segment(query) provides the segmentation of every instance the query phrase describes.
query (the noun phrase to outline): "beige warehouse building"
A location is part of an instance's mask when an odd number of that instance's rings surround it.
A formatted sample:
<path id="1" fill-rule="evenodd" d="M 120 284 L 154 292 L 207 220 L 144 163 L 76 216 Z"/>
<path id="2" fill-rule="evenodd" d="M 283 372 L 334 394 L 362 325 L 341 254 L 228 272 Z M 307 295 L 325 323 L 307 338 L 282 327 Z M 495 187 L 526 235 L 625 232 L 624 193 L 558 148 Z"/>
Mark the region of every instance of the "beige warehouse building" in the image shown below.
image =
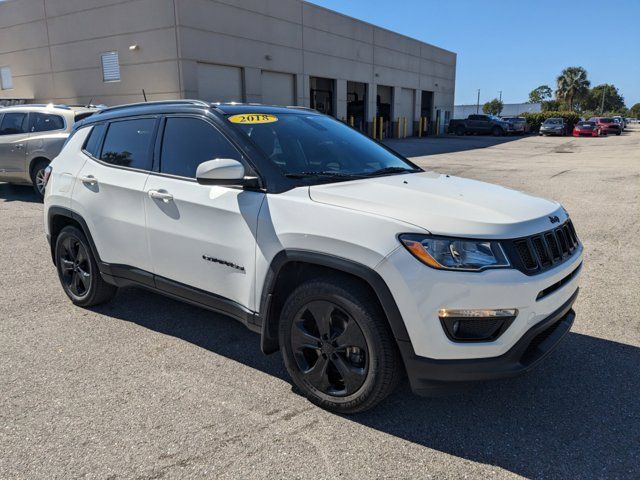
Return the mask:
<path id="1" fill-rule="evenodd" d="M 112 105 L 142 101 L 144 91 L 148 100 L 183 98 L 198 98 L 209 101 L 239 101 L 312 107 L 351 122 L 357 127 L 370 132 L 375 117 L 384 117 L 385 137 L 397 132 L 394 121 L 405 118 L 409 134 L 417 132 L 420 118 L 427 117 L 433 126 L 437 117 L 443 124 L 453 112 L 456 57 L 454 53 L 299 0 L 8 0 L 0 3 L 0 103 L 88 103 Z"/>

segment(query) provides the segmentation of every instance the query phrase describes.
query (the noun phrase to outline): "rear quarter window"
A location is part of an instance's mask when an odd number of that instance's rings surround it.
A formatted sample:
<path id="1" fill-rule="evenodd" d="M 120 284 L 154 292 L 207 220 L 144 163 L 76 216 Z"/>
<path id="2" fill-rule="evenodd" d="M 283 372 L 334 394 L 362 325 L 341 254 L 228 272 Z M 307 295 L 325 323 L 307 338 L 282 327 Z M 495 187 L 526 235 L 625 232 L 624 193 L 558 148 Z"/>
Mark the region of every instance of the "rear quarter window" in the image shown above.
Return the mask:
<path id="1" fill-rule="evenodd" d="M 95 158 L 100 158 L 100 149 L 101 143 L 106 126 L 105 124 L 97 124 L 92 127 L 90 132 L 87 138 L 83 149 L 86 153 Z"/>

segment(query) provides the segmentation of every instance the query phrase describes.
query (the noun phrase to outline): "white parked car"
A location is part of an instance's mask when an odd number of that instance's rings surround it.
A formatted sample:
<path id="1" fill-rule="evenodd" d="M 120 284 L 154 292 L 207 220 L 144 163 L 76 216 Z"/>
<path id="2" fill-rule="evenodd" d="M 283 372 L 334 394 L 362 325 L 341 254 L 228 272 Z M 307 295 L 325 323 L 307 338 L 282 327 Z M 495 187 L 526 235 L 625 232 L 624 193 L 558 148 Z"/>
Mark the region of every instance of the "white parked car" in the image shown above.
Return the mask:
<path id="1" fill-rule="evenodd" d="M 567 213 L 559 204 L 502 187 L 423 170 L 401 156 L 334 119 L 307 109 L 176 101 L 109 108 L 82 121 L 46 173 L 45 229 L 63 289 L 75 304 L 88 307 L 112 299 L 118 287 L 139 286 L 234 317 L 259 334 L 264 353 L 280 350 L 293 381 L 312 402 L 334 411 L 350 413 L 367 410 L 389 394 L 405 371 L 415 393 L 428 394 L 442 386 L 516 375 L 531 369 L 553 350 L 572 325 L 583 249 Z"/>

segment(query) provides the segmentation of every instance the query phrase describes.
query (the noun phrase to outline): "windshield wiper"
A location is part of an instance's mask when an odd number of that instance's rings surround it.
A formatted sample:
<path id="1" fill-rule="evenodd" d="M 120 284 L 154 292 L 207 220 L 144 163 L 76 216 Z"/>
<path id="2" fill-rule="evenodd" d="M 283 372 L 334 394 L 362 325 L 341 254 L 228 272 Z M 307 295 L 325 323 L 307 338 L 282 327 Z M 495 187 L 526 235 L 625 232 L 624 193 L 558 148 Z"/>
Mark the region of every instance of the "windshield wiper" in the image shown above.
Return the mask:
<path id="1" fill-rule="evenodd" d="M 363 175 L 345 173 L 333 171 L 304 171 L 302 172 L 286 173 L 285 176 L 289 178 L 297 178 L 316 177 L 325 176 L 323 177 L 346 178 L 363 178 Z"/>
<path id="2" fill-rule="evenodd" d="M 397 167 L 387 167 L 367 173 L 366 176 L 375 176 L 382 175 L 390 173 L 404 173 L 402 172 L 411 173 L 415 173 L 421 171 L 418 169 L 403 167 Z"/>

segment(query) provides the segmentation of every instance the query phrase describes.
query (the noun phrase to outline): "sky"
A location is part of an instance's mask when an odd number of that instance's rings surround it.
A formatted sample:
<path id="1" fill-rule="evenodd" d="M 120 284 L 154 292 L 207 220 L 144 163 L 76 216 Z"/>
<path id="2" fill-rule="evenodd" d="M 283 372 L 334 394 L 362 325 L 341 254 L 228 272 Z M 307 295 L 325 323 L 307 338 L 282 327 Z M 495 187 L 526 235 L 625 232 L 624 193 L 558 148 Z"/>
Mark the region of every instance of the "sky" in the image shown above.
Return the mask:
<path id="1" fill-rule="evenodd" d="M 479 88 L 482 103 L 499 96 L 501 90 L 504 103 L 519 103 L 528 101 L 528 93 L 538 86 L 546 84 L 555 90 L 555 80 L 563 68 L 570 66 L 581 66 L 587 70 L 592 86 L 604 83 L 613 83 L 618 88 L 628 108 L 640 101 L 640 0 L 482 0 L 395 0 L 311 0 L 310 2 L 397 32 L 457 53 L 456 92 L 455 104 L 475 104 Z"/>

